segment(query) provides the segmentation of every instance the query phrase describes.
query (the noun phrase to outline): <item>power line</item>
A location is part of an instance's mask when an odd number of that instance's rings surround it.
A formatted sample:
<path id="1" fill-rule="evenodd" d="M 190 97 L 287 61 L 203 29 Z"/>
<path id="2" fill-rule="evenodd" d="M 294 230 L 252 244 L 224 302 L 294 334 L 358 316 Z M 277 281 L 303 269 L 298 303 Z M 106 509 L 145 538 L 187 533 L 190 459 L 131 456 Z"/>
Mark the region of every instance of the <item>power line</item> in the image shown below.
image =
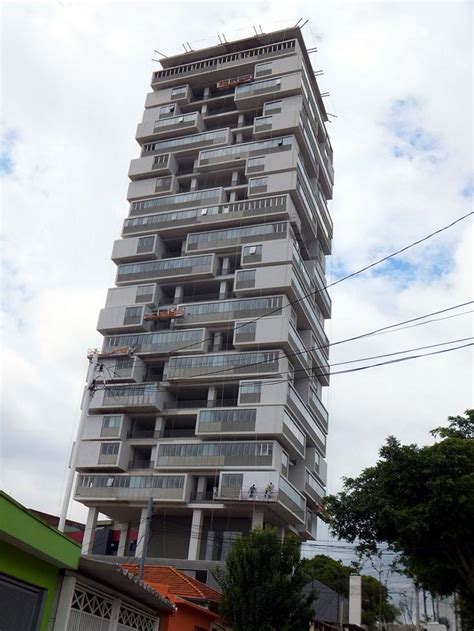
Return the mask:
<path id="1" fill-rule="evenodd" d="M 375 261 L 320 288 L 316 290 L 303 295 L 301 298 L 291 301 L 287 304 L 272 310 L 267 313 L 241 324 L 234 327 L 234 331 L 251 323 L 256 322 L 263 318 L 281 311 L 281 309 L 290 307 L 310 297 L 315 296 L 323 291 L 360 274 L 410 249 L 450 228 L 474 214 L 472 211 L 448 224 L 427 235 L 426 236 L 411 243 L 382 258 Z M 176 349 L 176 352 L 184 350 L 191 347 L 196 346 L 196 343 L 191 343 Z M 201 341 L 213 341 L 211 336 Z"/>
<path id="2" fill-rule="evenodd" d="M 467 301 L 469 302 L 462 303 L 420 316 L 382 327 L 369 332 L 347 338 L 320 346 L 309 348 L 305 347 L 303 351 L 299 351 L 294 353 L 285 354 L 286 358 L 297 356 L 311 351 L 312 350 L 320 350 L 352 341 L 365 338 L 401 325 L 415 322 L 431 316 L 447 312 L 473 303 L 474 301 Z M 204 376 L 212 377 L 216 375 L 234 370 L 234 366 L 214 371 L 192 375 L 194 378 Z M 267 363 L 266 359 L 262 361 L 239 365 L 239 368 L 252 367 Z"/>

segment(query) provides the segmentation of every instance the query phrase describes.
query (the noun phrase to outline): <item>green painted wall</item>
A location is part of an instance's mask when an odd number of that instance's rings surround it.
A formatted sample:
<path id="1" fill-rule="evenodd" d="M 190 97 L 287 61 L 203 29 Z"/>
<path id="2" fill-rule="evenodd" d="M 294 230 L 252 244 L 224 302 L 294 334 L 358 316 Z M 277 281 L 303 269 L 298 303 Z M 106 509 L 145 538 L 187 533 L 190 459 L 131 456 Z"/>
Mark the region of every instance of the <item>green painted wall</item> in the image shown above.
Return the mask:
<path id="1" fill-rule="evenodd" d="M 77 569 L 80 557 L 80 546 L 63 534 L 43 522 L 14 500 L 4 493 L 0 491 L 0 532 L 1 538 L 8 540 L 13 543 L 13 540 L 26 544 L 34 555 L 37 551 L 47 561 L 59 567 L 71 569 Z"/>
<path id="2" fill-rule="evenodd" d="M 47 590 L 47 594 L 40 630 L 47 631 L 50 617 L 53 613 L 52 608 L 57 588 L 59 570 L 64 569 L 78 569 L 81 551 L 80 546 L 61 533 L 43 522 L 6 494 L 0 491 L 0 572 Z"/>
<path id="3" fill-rule="evenodd" d="M 29 583 L 47 590 L 47 593 L 40 630 L 47 631 L 49 619 L 52 614 L 52 608 L 57 587 L 59 569 L 5 542 L 0 542 L 0 571 L 15 578 Z"/>

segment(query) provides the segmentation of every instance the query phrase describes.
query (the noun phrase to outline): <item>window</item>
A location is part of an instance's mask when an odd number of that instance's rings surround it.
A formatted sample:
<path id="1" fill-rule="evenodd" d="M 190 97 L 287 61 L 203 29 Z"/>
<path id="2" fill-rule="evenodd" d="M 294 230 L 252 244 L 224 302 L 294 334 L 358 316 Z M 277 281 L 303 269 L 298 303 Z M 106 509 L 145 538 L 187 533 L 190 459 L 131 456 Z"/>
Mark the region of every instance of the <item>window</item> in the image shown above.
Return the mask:
<path id="1" fill-rule="evenodd" d="M 171 104 L 169 105 L 165 105 L 159 108 L 159 117 L 160 119 L 169 117 L 173 116 L 176 110 L 176 106 L 175 104 Z"/>
<path id="2" fill-rule="evenodd" d="M 182 85 L 184 86 L 177 86 L 172 88 L 171 91 L 171 99 L 177 99 L 182 98 L 186 95 L 187 91 L 187 85 Z"/>
<path id="3" fill-rule="evenodd" d="M 258 78 L 264 76 L 266 76 L 272 74 L 272 67 L 273 63 L 271 62 L 265 62 L 263 63 L 257 64 L 255 67 L 255 77 Z"/>
<path id="4" fill-rule="evenodd" d="M 136 252 L 137 254 L 146 252 L 150 252 L 152 251 L 154 246 L 155 239 L 154 235 L 149 237 L 142 237 L 138 239 L 137 249 Z"/>
<path id="5" fill-rule="evenodd" d="M 158 178 L 155 180 L 155 192 L 166 192 L 170 191 L 171 187 L 172 178 L 169 176 L 168 177 L 164 177 Z"/>
<path id="6" fill-rule="evenodd" d="M 264 104 L 263 114 L 265 115 L 270 114 L 274 114 L 281 113 L 282 109 L 282 102 L 283 101 L 280 100 L 276 101 L 271 101 Z"/>
<path id="7" fill-rule="evenodd" d="M 145 285 L 141 286 L 138 286 L 136 290 L 136 296 L 135 301 L 136 303 L 145 302 L 152 302 L 154 294 L 154 285 Z"/>
<path id="8" fill-rule="evenodd" d="M 35 631 L 40 628 L 41 618 L 44 602 L 47 595 L 47 590 L 46 590 L 11 577 L 4 574 L 0 574 L 0 590 L 2 606 L 0 608 L 0 626 L 3 631 Z"/>
<path id="9" fill-rule="evenodd" d="M 131 205 L 131 214 L 145 214 L 154 210 L 165 207 L 199 205 L 208 201 L 211 203 L 221 201 L 221 188 L 216 188 L 167 196 L 148 199 L 143 201 L 133 202 Z"/>
<path id="10" fill-rule="evenodd" d="M 134 362 L 134 358 L 132 357 L 120 357 L 116 359 L 115 368 L 118 370 L 131 369 L 133 366 Z"/>
<path id="11" fill-rule="evenodd" d="M 244 257 L 253 256 L 261 256 L 262 252 L 262 245 L 253 245 L 251 246 L 245 246 L 243 249 L 243 255 Z"/>
<path id="12" fill-rule="evenodd" d="M 235 332 L 238 335 L 246 335 L 250 336 L 251 335 L 255 336 L 256 332 L 256 326 L 257 326 L 256 322 L 250 322 L 248 323 L 240 324 L 236 327 Z"/>
<path id="13" fill-rule="evenodd" d="M 260 156 L 262 157 L 250 158 L 247 161 L 247 172 L 255 172 L 253 171 L 263 170 L 265 166 L 265 156 Z"/>
<path id="14" fill-rule="evenodd" d="M 128 325 L 137 324 L 141 323 L 142 314 L 143 310 L 143 307 L 127 307 L 125 309 L 124 316 L 123 325 Z"/>
<path id="15" fill-rule="evenodd" d="M 176 274 L 168 274 L 168 272 L 174 272 L 174 270 L 181 270 L 183 274 L 206 270 L 209 269 L 212 261 L 212 255 L 205 255 L 201 256 L 179 257 L 168 259 L 162 259 L 157 261 L 133 264 L 120 265 L 118 268 L 118 280 L 131 280 L 141 278 L 152 278 Z"/>
<path id="16" fill-rule="evenodd" d="M 249 181 L 249 192 L 262 192 L 267 189 L 268 179 L 267 175 L 266 177 L 256 178 L 251 178 Z"/>
<path id="17" fill-rule="evenodd" d="M 113 416 L 104 416 L 103 418 L 102 425 L 102 429 L 106 429 L 119 428 L 121 423 L 122 418 L 123 417 L 119 415 L 115 415 Z"/>
<path id="18" fill-rule="evenodd" d="M 120 443 L 101 443 L 100 452 L 101 455 L 117 455 L 119 451 L 119 449 Z"/>
<path id="19" fill-rule="evenodd" d="M 240 386 L 239 390 L 241 395 L 244 394 L 248 395 L 249 394 L 256 394 L 261 395 L 262 383 L 260 382 L 240 382 Z"/>
<path id="20" fill-rule="evenodd" d="M 252 93 L 256 94 L 259 92 L 264 92 L 271 91 L 280 90 L 281 84 L 281 78 L 276 78 L 271 80 L 255 82 L 250 84 L 242 85 L 237 87 L 235 93 L 235 98 L 243 94 L 247 94 L 252 95 Z"/>

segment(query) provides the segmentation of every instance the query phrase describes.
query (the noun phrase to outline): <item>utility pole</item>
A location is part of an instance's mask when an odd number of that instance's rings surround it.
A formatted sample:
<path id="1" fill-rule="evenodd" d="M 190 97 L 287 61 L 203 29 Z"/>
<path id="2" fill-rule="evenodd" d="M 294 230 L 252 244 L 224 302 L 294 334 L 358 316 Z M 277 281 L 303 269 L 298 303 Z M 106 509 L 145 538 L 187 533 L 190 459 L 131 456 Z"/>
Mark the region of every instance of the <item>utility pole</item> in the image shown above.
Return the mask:
<path id="1" fill-rule="evenodd" d="M 80 442 L 87 417 L 90 403 L 95 390 L 94 378 L 98 360 L 98 352 L 94 350 L 89 357 L 89 365 L 87 375 L 86 385 L 83 393 L 81 407 L 81 414 L 78 427 L 76 439 L 72 447 L 68 476 L 61 509 L 58 530 L 64 532 L 68 509 L 73 486 L 77 461 Z"/>
<path id="2" fill-rule="evenodd" d="M 415 622 L 417 631 L 421 631 L 420 614 L 419 590 L 418 588 L 419 587 L 415 587 L 415 618 L 416 618 Z"/>
<path id="3" fill-rule="evenodd" d="M 139 579 L 143 581 L 146 557 L 152 516 L 153 510 L 153 497 L 150 495 L 148 499 L 146 519 L 145 528 L 144 539 L 142 549 L 142 553 L 140 558 L 139 573 Z"/>

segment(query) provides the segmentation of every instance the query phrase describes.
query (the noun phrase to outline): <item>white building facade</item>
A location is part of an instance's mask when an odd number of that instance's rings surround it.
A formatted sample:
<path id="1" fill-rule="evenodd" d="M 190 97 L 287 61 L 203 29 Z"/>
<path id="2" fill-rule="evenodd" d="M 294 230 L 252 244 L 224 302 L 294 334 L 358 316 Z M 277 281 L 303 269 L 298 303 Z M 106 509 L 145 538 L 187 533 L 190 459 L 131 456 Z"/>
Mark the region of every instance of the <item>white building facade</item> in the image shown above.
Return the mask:
<path id="1" fill-rule="evenodd" d="M 325 491 L 328 414 L 321 400 L 323 388 L 329 385 L 328 342 L 323 325 L 331 313 L 331 301 L 326 289 L 325 260 L 331 251 L 332 223 L 327 204 L 333 189 L 332 151 L 326 128 L 326 113 L 300 30 L 293 28 L 162 59 L 163 70 L 154 71 L 142 121 L 136 130 L 141 156 L 130 163 L 129 208 L 121 239 L 114 241 L 112 259 L 117 266 L 116 286 L 110 289 L 97 326 L 104 339 L 97 384 L 79 446 L 75 498 L 90 508 L 83 552 L 92 553 L 94 527 L 99 511 L 120 524 L 119 557 L 142 553 L 147 497 L 153 496 L 153 519 L 146 557 L 197 572 L 222 560 L 232 541 L 253 527 L 269 524 L 309 540 L 316 538 L 317 516 Z"/>

